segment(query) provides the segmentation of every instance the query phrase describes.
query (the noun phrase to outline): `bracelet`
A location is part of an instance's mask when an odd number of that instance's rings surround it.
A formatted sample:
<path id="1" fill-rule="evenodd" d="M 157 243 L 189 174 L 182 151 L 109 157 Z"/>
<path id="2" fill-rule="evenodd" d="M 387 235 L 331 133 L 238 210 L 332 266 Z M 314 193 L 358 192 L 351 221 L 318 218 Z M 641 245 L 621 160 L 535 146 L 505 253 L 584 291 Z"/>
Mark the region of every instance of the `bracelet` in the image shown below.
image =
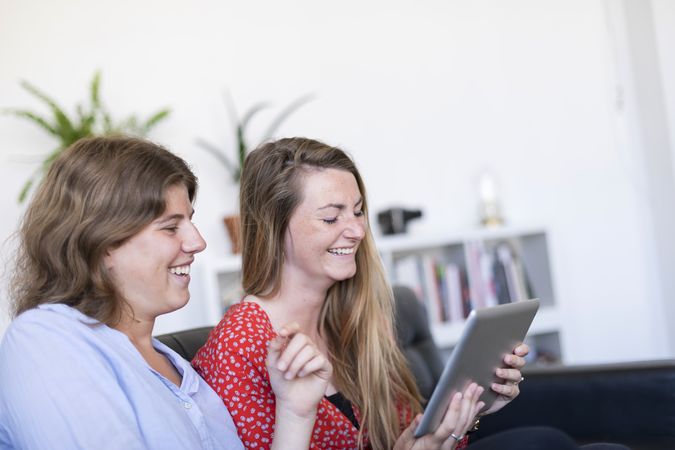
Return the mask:
<path id="1" fill-rule="evenodd" d="M 480 424 L 480 418 L 476 418 L 473 425 L 466 433 L 467 434 L 475 433 L 478 429 Z"/>

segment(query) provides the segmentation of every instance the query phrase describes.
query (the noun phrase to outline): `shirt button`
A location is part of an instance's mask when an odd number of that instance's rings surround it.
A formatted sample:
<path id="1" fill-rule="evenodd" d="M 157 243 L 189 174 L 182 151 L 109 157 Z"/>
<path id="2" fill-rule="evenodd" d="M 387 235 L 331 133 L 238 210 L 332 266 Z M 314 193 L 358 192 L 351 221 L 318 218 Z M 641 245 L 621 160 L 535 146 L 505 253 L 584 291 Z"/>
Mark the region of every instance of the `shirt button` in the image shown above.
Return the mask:
<path id="1" fill-rule="evenodd" d="M 192 404 L 188 402 L 184 402 L 183 405 L 185 409 L 190 409 L 192 406 Z"/>

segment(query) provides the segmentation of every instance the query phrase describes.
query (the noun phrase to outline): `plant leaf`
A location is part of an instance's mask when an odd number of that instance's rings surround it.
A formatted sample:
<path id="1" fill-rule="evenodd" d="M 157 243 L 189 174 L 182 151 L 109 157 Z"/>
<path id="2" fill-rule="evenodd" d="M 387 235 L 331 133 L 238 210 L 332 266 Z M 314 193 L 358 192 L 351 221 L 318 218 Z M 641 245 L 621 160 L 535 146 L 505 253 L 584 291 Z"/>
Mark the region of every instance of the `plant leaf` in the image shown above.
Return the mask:
<path id="1" fill-rule="evenodd" d="M 260 103 L 253 105 L 246 113 L 242 118 L 238 125 L 241 128 L 242 132 L 245 130 L 249 122 L 257 113 L 271 105 L 267 102 L 260 102 Z"/>
<path id="2" fill-rule="evenodd" d="M 171 113 L 171 108 L 164 108 L 153 115 L 144 122 L 141 127 L 141 134 L 144 136 L 161 121 L 166 119 Z"/>
<path id="3" fill-rule="evenodd" d="M 25 200 L 28 194 L 34 183 L 35 174 L 34 176 L 33 174 L 26 182 L 21 189 L 17 199 L 19 203 L 23 203 Z"/>
<path id="4" fill-rule="evenodd" d="M 210 153 L 224 165 L 230 173 L 234 176 L 236 172 L 236 168 L 231 160 L 218 148 L 214 145 L 198 137 L 195 143 Z"/>
<path id="5" fill-rule="evenodd" d="M 51 109 L 56 121 L 56 125 L 55 127 L 56 133 L 60 138 L 62 145 L 66 146 L 75 141 L 76 133 L 71 121 L 61 107 L 50 97 L 25 80 L 21 82 L 21 86 L 30 93 L 47 104 Z"/>
<path id="6" fill-rule="evenodd" d="M 272 137 L 281 124 L 294 112 L 302 106 L 315 98 L 315 94 L 307 94 L 300 97 L 292 102 L 277 115 L 270 125 L 267 130 L 263 135 L 263 141 L 264 141 Z"/>
<path id="7" fill-rule="evenodd" d="M 238 116 L 233 99 L 229 90 L 230 89 L 226 89 L 224 95 L 224 99 L 230 120 L 232 129 L 235 131 L 239 123 L 238 120 Z"/>
<path id="8" fill-rule="evenodd" d="M 237 169 L 234 174 L 234 178 L 235 182 L 239 182 L 241 177 L 241 173 L 247 153 L 247 145 L 245 139 L 243 126 L 239 126 L 237 129 L 238 153 L 238 165 Z"/>
<path id="9" fill-rule="evenodd" d="M 101 105 L 100 96 L 100 77 L 101 79 L 100 71 L 97 71 L 94 76 L 91 83 L 90 88 L 90 98 L 93 110 L 99 109 Z"/>
<path id="10" fill-rule="evenodd" d="M 27 110 L 13 109 L 4 109 L 0 112 L 3 114 L 8 114 L 12 115 L 16 117 L 21 117 L 29 120 L 33 122 L 37 125 L 42 128 L 50 134 L 58 136 L 57 130 L 45 119 L 41 117 L 34 113 Z"/>

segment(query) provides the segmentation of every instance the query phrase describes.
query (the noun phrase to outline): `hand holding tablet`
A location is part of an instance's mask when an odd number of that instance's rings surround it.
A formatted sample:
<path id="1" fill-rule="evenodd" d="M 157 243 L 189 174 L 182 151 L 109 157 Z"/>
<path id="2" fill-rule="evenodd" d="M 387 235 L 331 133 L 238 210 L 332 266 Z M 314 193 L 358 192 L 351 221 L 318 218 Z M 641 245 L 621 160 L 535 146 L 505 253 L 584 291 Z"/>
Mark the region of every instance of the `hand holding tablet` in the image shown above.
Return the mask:
<path id="1" fill-rule="evenodd" d="M 467 392 L 467 387 L 474 383 L 485 388 L 479 399 L 487 407 L 483 410 L 491 412 L 504 405 L 492 405 L 501 394 L 509 395 L 513 385 L 503 385 L 503 379 L 496 375 L 497 370 L 504 366 L 504 356 L 512 353 L 514 348 L 523 341 L 539 306 L 539 301 L 535 299 L 506 304 L 472 311 L 468 318 L 463 332 L 444 369 L 439 382 L 430 399 L 423 416 L 413 435 L 417 438 L 435 432 L 439 427 L 456 393 Z M 507 371 L 518 370 L 507 368 L 502 374 L 506 380 L 513 374 Z M 498 383 L 500 392 L 491 389 L 493 383 Z M 515 354 L 510 358 L 519 358 Z"/>

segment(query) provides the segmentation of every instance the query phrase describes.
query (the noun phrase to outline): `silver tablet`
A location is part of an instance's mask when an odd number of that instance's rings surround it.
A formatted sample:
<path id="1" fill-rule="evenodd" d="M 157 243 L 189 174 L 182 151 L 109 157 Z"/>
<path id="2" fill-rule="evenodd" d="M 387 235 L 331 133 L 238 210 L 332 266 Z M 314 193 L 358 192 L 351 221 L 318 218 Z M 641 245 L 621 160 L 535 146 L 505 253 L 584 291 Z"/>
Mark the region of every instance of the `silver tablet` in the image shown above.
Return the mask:
<path id="1" fill-rule="evenodd" d="M 435 431 L 441 422 L 452 397 L 456 392 L 465 390 L 472 381 L 485 389 L 480 398 L 486 404 L 485 409 L 489 408 L 499 395 L 490 388 L 492 383 L 501 381 L 495 374 L 496 369 L 504 366 L 503 359 L 506 354 L 510 354 L 517 345 L 522 342 L 539 307 L 539 299 L 534 299 L 474 310 L 470 313 L 458 343 L 453 350 L 424 412 L 422 419 L 415 432 L 416 438 Z"/>

